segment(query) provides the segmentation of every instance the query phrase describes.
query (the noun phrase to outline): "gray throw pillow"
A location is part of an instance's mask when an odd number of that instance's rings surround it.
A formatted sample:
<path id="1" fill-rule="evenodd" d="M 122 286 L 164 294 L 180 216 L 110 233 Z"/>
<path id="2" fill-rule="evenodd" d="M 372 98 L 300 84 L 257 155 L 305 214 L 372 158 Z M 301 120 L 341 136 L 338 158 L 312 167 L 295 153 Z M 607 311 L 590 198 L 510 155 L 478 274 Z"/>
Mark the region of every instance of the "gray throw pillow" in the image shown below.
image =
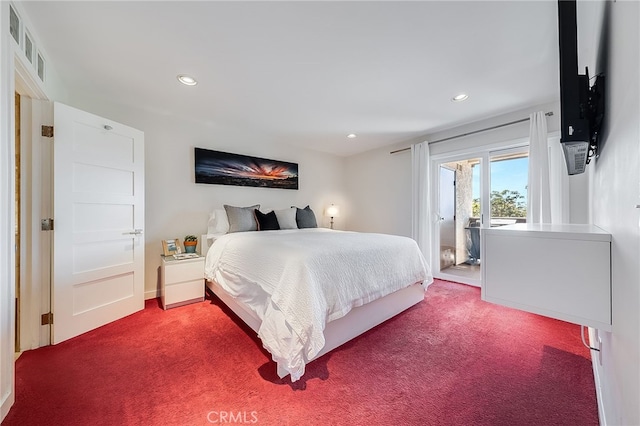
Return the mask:
<path id="1" fill-rule="evenodd" d="M 240 207 L 224 205 L 227 215 L 229 223 L 229 233 L 237 232 L 256 231 L 258 230 L 257 222 L 253 211 L 260 208 L 260 205 L 256 205 L 248 207 Z"/>
<path id="2" fill-rule="evenodd" d="M 305 228 L 317 228 L 317 223 L 315 215 L 308 204 L 304 209 L 297 208 L 296 215 L 296 220 L 298 228 L 302 229 Z"/>

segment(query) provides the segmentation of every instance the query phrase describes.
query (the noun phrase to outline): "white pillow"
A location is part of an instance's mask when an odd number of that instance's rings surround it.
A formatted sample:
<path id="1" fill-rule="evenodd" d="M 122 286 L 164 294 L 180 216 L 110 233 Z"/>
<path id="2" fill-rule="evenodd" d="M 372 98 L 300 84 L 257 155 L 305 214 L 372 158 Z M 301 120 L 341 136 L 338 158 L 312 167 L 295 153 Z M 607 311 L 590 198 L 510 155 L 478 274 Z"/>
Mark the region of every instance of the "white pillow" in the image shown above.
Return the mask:
<path id="1" fill-rule="evenodd" d="M 211 213 L 208 223 L 208 230 L 207 234 L 224 234 L 228 233 L 229 229 L 229 223 L 226 211 L 223 209 L 216 209 Z"/>
<path id="2" fill-rule="evenodd" d="M 274 210 L 277 218 L 280 229 L 296 229 L 298 228 L 296 220 L 296 211 L 297 211 L 296 207 L 289 208 L 280 210 Z"/>

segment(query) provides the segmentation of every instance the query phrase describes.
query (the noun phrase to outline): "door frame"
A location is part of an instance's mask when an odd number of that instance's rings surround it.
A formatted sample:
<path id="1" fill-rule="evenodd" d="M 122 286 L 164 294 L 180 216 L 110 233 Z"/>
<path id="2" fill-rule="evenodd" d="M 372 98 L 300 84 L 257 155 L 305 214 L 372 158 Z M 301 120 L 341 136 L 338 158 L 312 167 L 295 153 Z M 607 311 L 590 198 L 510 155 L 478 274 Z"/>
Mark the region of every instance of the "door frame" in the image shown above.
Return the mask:
<path id="1" fill-rule="evenodd" d="M 1 29 L 0 68 L 0 101 L 2 105 L 0 119 L 0 149 L 2 153 L 0 165 L 0 173 L 2 177 L 2 208 L 0 212 L 0 234 L 3 248 L 0 252 L 0 273 L 5 284 L 0 287 L 0 331 L 1 335 L 0 356 L 0 420 L 4 419 L 15 400 L 15 332 L 16 328 L 15 317 L 15 259 L 13 251 L 15 240 L 14 234 L 15 196 L 15 122 L 16 114 L 14 102 L 14 96 L 16 92 L 24 99 L 48 99 L 43 84 L 38 78 L 18 45 L 12 40 L 5 25 L 9 7 L 9 2 L 2 2 L 0 6 Z M 38 321 L 39 304 L 33 304 L 33 295 L 39 296 L 36 289 L 32 289 L 29 281 L 24 274 L 29 274 L 29 270 L 23 266 L 29 261 L 29 256 L 22 250 L 21 254 L 23 262 L 20 272 L 21 333 L 20 340 L 23 349 L 33 339 L 24 337 Z M 25 125 L 26 116 L 21 105 L 21 114 L 22 142 L 31 129 L 31 125 Z M 22 167 L 23 178 L 29 175 L 32 170 L 28 167 Z M 31 220 L 23 220 L 23 226 Z M 21 235 L 26 235 L 21 228 Z M 32 142 L 27 140 L 23 145 Z M 23 244 L 23 250 L 28 246 Z M 37 311 L 33 306 L 38 305 Z M 24 105 L 28 102 L 20 102 Z"/>
<path id="2" fill-rule="evenodd" d="M 50 327 L 41 325 L 41 315 L 49 310 L 50 290 L 50 235 L 40 232 L 39 221 L 48 212 L 51 216 L 51 188 L 43 188 L 42 181 L 52 183 L 51 175 L 48 179 L 42 179 L 43 170 L 36 165 L 42 162 L 52 164 L 51 152 L 43 148 L 44 139 L 39 132 L 40 126 L 44 124 L 52 124 L 52 114 L 41 106 L 49 101 L 32 72 L 16 55 L 15 66 L 15 89 L 23 98 L 21 110 L 21 123 L 23 131 L 21 135 L 21 150 L 23 183 L 21 187 L 22 211 L 23 216 L 21 234 L 29 243 L 21 245 L 21 255 L 23 262 L 20 272 L 21 276 L 20 285 L 21 298 L 20 300 L 21 320 L 20 333 L 21 351 L 38 348 L 50 344 Z"/>
<path id="3" fill-rule="evenodd" d="M 488 154 L 477 151 L 473 151 L 465 150 L 464 152 L 443 154 L 434 155 L 431 160 L 432 166 L 431 187 L 439 189 L 436 191 L 432 191 L 432 201 L 433 210 L 440 218 L 440 195 L 439 191 L 440 185 L 440 167 L 447 163 L 476 158 L 480 160 L 481 169 L 480 190 L 482 201 L 487 186 L 484 182 L 485 178 L 485 171 L 488 158 Z M 435 278 L 458 282 L 479 287 L 481 286 L 481 278 L 475 279 L 452 274 L 440 269 L 439 253 L 440 251 L 440 222 L 439 220 L 433 225 L 432 234 L 433 235 L 432 242 L 432 272 Z M 485 203 L 481 203 L 481 224 L 482 222 L 482 217 L 488 217 L 485 211 Z M 434 255 L 438 253 L 437 257 Z"/>

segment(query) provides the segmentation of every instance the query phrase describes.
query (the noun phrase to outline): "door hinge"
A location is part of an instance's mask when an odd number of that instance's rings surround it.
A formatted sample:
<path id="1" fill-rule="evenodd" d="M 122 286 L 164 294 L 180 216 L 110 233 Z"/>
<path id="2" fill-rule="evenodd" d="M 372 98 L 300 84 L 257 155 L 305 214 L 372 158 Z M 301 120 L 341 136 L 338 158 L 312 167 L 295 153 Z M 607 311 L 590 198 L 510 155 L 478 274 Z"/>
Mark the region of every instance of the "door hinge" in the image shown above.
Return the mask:
<path id="1" fill-rule="evenodd" d="M 51 218 L 41 219 L 41 230 L 44 231 L 50 231 L 54 230 L 54 220 Z"/>
<path id="2" fill-rule="evenodd" d="M 53 324 L 53 315 L 51 312 L 47 312 L 49 313 L 42 314 L 41 319 L 41 325 L 46 325 Z"/>
<path id="3" fill-rule="evenodd" d="M 48 137 L 50 138 L 54 136 L 54 128 L 55 127 L 51 126 L 42 125 L 42 136 L 44 137 Z"/>

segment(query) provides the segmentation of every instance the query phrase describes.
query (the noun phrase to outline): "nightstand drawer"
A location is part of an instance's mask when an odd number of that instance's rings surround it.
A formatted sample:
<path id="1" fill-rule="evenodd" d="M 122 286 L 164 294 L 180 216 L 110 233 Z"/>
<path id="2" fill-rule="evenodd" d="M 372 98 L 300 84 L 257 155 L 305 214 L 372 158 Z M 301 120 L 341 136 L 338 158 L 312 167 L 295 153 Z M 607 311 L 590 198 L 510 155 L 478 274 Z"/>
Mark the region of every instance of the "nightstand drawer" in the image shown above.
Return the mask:
<path id="1" fill-rule="evenodd" d="M 169 285 L 166 286 L 164 290 L 164 296 L 162 299 L 164 309 L 165 309 L 193 302 L 204 300 L 204 278 L 200 278 L 195 280 Z"/>
<path id="2" fill-rule="evenodd" d="M 167 286 L 173 283 L 189 281 L 197 279 L 204 280 L 204 258 L 200 258 L 195 261 L 191 261 L 185 260 L 181 261 L 171 262 L 170 266 L 164 268 L 164 279 Z"/>

